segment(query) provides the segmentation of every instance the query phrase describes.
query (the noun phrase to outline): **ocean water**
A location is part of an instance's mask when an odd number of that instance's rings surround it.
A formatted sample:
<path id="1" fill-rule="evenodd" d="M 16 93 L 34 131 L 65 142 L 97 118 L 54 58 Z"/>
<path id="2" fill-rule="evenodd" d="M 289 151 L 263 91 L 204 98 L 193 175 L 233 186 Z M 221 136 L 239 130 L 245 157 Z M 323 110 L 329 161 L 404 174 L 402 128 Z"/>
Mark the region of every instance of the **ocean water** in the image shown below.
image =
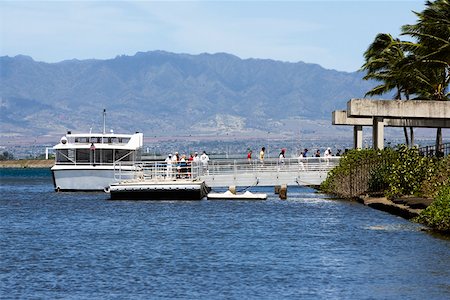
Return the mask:
<path id="1" fill-rule="evenodd" d="M 429 234 L 420 226 L 398 217 L 351 202 L 330 199 L 310 188 L 288 187 L 288 200 L 279 200 L 271 188 L 258 188 L 253 191 L 270 193 L 267 201 L 110 201 L 105 193 L 54 193 L 50 171 L 35 169 L 9 170 L 2 169 L 0 176 L 0 299 L 299 299 L 448 299 L 450 292 L 450 240 Z"/>

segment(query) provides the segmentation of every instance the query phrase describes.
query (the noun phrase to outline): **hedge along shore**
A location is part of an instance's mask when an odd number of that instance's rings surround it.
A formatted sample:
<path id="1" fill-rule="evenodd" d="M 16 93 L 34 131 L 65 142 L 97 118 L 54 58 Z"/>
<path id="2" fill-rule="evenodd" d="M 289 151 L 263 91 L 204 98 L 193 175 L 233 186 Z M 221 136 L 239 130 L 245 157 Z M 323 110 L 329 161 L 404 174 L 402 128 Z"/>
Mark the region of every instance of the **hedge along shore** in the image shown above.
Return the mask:
<path id="1" fill-rule="evenodd" d="M 21 160 L 18 160 L 0 161 L 0 168 L 50 168 L 54 165 L 54 161 L 53 159 L 45 160 L 30 160 L 25 159 Z"/>

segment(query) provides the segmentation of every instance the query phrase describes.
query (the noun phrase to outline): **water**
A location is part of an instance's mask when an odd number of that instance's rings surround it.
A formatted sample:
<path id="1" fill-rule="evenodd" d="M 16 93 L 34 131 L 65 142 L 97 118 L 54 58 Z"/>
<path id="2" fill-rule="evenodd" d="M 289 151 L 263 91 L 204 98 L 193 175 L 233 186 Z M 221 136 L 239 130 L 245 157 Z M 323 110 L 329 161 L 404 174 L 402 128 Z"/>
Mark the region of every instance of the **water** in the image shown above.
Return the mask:
<path id="1" fill-rule="evenodd" d="M 70 299 L 123 298 L 144 299 L 364 299 L 443 299 L 450 295 L 450 241 L 422 231 L 420 226 L 400 218 L 354 203 L 329 199 L 308 188 L 289 188 L 287 201 L 279 201 L 270 188 L 259 188 L 254 191 L 270 193 L 270 199 L 258 202 L 232 201 L 156 202 L 110 201 L 104 193 L 54 193 L 49 170 L 19 170 L 1 170 L 0 207 L 0 295 L 2 299 L 19 298 Z"/>

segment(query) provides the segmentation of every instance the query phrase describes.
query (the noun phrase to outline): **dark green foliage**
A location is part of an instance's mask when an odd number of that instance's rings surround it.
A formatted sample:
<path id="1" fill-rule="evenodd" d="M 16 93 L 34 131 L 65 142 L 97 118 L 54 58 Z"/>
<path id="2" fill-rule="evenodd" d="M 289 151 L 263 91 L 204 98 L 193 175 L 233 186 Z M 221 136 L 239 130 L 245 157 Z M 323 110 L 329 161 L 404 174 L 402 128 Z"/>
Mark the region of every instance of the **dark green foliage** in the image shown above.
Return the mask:
<path id="1" fill-rule="evenodd" d="M 424 180 L 431 177 L 436 171 L 436 166 L 435 159 L 423 156 L 419 152 L 417 148 L 409 149 L 402 144 L 396 152 L 395 158 L 390 165 L 387 166 L 386 179 L 389 184 L 385 194 L 389 198 L 390 198 L 406 195 L 420 194 L 421 185 Z"/>
<path id="2" fill-rule="evenodd" d="M 321 185 L 321 189 L 326 192 L 336 194 L 340 196 L 348 198 L 355 197 L 367 192 L 377 184 L 371 181 L 371 173 L 378 169 L 391 155 L 392 150 L 379 151 L 371 149 L 365 150 L 351 150 L 346 155 L 341 158 L 339 166 L 330 171 L 327 178 Z"/>
<path id="3" fill-rule="evenodd" d="M 450 185 L 450 155 L 440 160 L 436 161 L 436 171 L 430 177 L 423 181 L 421 188 L 421 192 L 423 196 L 432 198 L 436 198 L 437 193 L 441 187 Z"/>
<path id="4" fill-rule="evenodd" d="M 383 193 L 388 189 L 389 185 L 389 183 L 387 179 L 388 177 L 389 171 L 389 167 L 385 165 L 381 165 L 380 167 L 375 169 L 370 172 L 369 177 L 370 175 L 369 184 L 369 192 L 376 193 Z"/>
<path id="5" fill-rule="evenodd" d="M 383 194 L 389 198 L 397 197 L 405 195 L 430 196 L 435 195 L 440 187 L 449 183 L 450 171 L 450 160 L 448 157 L 442 160 L 421 155 L 416 148 L 410 149 L 403 145 L 395 149 L 387 149 L 380 151 L 370 150 L 357 150 L 351 151 L 341 159 L 339 166 L 332 170 L 320 188 L 326 192 L 349 198 L 359 196 L 365 194 Z"/>
<path id="6" fill-rule="evenodd" d="M 14 158 L 13 154 L 8 152 L 9 151 L 4 151 L 4 152 L 0 154 L 0 161 L 11 160 L 15 159 Z"/>
<path id="7" fill-rule="evenodd" d="M 445 232 L 450 233 L 450 184 L 445 184 L 447 185 L 441 187 L 439 191 L 437 196 L 431 205 L 422 212 L 419 217 L 415 218 L 414 221 L 421 223 L 430 227 L 436 230 Z"/>

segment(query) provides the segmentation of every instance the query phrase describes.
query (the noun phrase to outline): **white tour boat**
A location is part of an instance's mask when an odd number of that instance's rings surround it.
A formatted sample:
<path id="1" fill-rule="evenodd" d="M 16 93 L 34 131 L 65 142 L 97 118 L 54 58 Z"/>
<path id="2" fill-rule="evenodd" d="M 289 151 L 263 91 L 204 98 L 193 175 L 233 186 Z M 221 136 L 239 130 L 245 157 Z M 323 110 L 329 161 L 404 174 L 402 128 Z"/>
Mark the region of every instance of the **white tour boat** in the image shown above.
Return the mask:
<path id="1" fill-rule="evenodd" d="M 54 186 L 56 191 L 102 191 L 108 188 L 113 183 L 128 179 L 133 179 L 136 167 L 135 162 L 140 161 L 141 151 L 143 144 L 143 134 L 138 132 L 134 134 L 97 133 L 81 134 L 74 134 L 68 132 L 53 149 L 55 150 L 55 165 L 51 168 L 53 176 Z"/>

